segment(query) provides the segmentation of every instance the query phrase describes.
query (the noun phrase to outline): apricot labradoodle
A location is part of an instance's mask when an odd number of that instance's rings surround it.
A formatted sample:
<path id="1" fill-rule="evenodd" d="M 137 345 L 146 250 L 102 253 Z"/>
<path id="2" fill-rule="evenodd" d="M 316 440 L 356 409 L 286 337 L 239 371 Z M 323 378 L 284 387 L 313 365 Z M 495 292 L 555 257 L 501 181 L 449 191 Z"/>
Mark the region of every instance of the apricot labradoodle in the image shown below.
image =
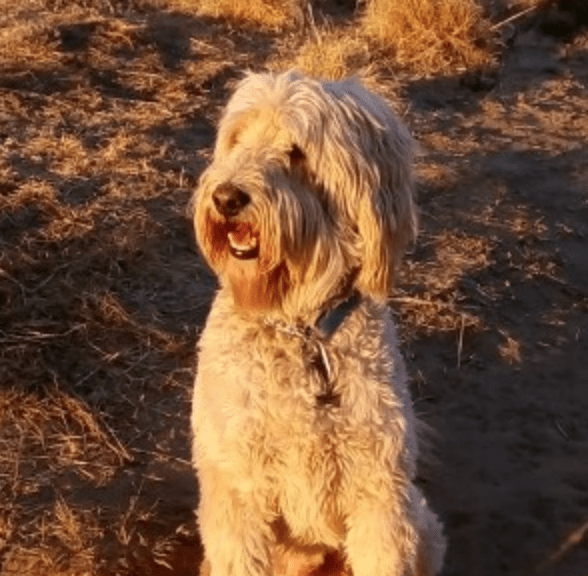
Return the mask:
<path id="1" fill-rule="evenodd" d="M 292 72 L 282 74 L 249 74 L 239 85 L 222 116 L 212 162 L 203 174 L 194 199 L 196 236 L 203 253 L 221 283 L 199 344 L 199 361 L 193 399 L 193 453 L 201 494 L 197 518 L 206 552 L 201 573 L 213 576 L 304 576 L 330 574 L 361 576 L 432 576 L 441 569 L 445 546 L 441 526 L 414 482 L 418 452 L 416 423 L 395 330 L 386 302 L 403 250 L 416 235 L 417 221 L 413 198 L 412 139 L 385 102 L 353 81 L 319 82 Z"/>

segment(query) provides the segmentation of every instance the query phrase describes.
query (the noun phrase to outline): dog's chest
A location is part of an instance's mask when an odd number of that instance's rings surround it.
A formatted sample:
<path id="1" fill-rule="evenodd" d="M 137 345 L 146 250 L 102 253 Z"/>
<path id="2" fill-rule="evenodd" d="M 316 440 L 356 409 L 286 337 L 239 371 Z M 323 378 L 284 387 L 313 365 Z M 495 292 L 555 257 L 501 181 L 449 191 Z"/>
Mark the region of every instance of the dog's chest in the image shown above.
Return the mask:
<path id="1" fill-rule="evenodd" d="M 243 359 L 243 367 L 250 366 L 250 376 L 242 383 L 247 387 L 251 402 L 255 404 L 258 421 L 255 427 L 264 438 L 264 445 L 281 459 L 292 451 L 293 446 L 302 447 L 313 457 L 327 461 L 337 458 L 337 452 L 326 439 L 337 439 L 337 443 L 344 443 L 349 436 L 358 437 L 370 430 L 374 420 L 384 421 L 387 407 L 394 401 L 390 380 L 390 364 L 380 343 L 374 341 L 373 335 L 360 333 L 338 334 L 330 341 L 323 344 L 270 331 L 257 334 L 250 342 L 248 359 Z"/>
<path id="2" fill-rule="evenodd" d="M 379 448 L 373 445 L 378 436 L 374 431 L 387 428 L 387 422 L 402 420 L 402 401 L 394 384 L 398 365 L 385 341 L 386 318 L 381 314 L 370 314 L 362 309 L 357 310 L 325 345 L 322 352 L 302 338 L 258 325 L 246 324 L 219 308 L 213 309 L 200 343 L 201 348 L 194 400 L 193 422 L 198 446 L 228 469 L 235 465 L 241 475 L 256 476 L 256 470 L 260 465 L 266 478 L 279 478 L 285 471 L 306 470 L 305 482 L 311 490 L 314 483 L 312 471 L 328 464 L 334 476 L 336 470 L 348 468 L 360 452 L 368 453 Z"/>
<path id="3" fill-rule="evenodd" d="M 250 427 L 271 437 L 282 432 L 282 422 L 293 432 L 289 436 L 291 441 L 299 433 L 331 433 L 342 425 L 348 427 L 353 420 L 361 421 L 373 417 L 374 406 L 385 407 L 393 398 L 394 392 L 391 388 L 392 362 L 383 338 L 383 321 L 358 311 L 325 343 L 258 324 L 246 326 L 229 315 L 216 315 L 214 310 L 201 341 L 201 348 L 198 385 L 207 389 L 206 399 L 207 409 L 219 410 L 221 419 L 256 420 L 256 424 Z"/>

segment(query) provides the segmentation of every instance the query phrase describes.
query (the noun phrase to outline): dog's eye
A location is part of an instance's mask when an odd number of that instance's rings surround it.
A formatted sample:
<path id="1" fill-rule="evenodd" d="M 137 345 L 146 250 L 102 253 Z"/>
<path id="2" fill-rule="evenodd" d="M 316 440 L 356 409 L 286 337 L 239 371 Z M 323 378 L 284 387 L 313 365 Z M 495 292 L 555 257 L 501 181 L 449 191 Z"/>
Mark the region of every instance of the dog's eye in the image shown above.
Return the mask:
<path id="1" fill-rule="evenodd" d="M 304 161 L 306 157 L 304 153 L 298 146 L 294 144 L 288 152 L 291 164 L 294 165 L 298 164 L 303 161 Z"/>

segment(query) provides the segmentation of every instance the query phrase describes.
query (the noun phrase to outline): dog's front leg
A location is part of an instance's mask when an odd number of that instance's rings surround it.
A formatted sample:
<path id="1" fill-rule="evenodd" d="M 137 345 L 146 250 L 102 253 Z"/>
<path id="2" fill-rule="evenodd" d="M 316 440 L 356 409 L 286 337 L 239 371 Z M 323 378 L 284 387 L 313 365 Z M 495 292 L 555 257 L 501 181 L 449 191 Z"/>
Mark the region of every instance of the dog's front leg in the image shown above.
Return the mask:
<path id="1" fill-rule="evenodd" d="M 347 535 L 345 545 L 348 562 L 354 576 L 415 576 L 418 541 L 418 533 L 405 503 L 401 503 L 402 498 L 392 500 L 375 497 L 363 496 L 356 504 L 352 513 L 348 516 Z"/>
<path id="2" fill-rule="evenodd" d="M 270 558 L 269 549 L 273 541 L 272 531 L 265 513 L 257 503 L 253 494 L 239 491 L 224 482 L 221 474 L 199 474 L 200 494 L 200 502 L 198 510 L 198 521 L 205 551 L 204 573 L 209 572 L 209 576 L 270 576 Z"/>

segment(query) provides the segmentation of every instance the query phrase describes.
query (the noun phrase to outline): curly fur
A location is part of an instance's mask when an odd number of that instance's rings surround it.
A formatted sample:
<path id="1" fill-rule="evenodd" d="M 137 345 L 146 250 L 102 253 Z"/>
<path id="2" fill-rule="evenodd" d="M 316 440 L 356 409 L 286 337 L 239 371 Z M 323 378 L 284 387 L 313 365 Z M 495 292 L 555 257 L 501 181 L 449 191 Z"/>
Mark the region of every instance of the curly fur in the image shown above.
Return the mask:
<path id="1" fill-rule="evenodd" d="M 385 103 L 353 81 L 320 83 L 293 72 L 280 75 L 250 74 L 241 82 L 222 115 L 213 161 L 203 174 L 195 197 L 195 225 L 198 243 L 221 284 L 199 344 L 199 363 L 193 399 L 193 453 L 201 492 L 198 519 L 206 556 L 204 571 L 213 576 L 305 576 L 309 574 L 352 574 L 356 576 L 431 576 L 440 570 L 445 546 L 440 524 L 413 483 L 418 452 L 416 425 L 392 318 L 385 304 L 404 248 L 416 235 L 417 222 L 413 196 L 411 137 Z M 361 301 L 324 345 L 337 404 L 316 405 L 324 381 L 304 352 L 318 317 L 353 290 L 360 292 Z M 227 216 L 215 204 L 215 195 L 228 187 L 246 194 L 248 201 L 235 215 Z M 255 257 L 240 258 L 231 251 L 231 233 L 258 247 Z"/>

